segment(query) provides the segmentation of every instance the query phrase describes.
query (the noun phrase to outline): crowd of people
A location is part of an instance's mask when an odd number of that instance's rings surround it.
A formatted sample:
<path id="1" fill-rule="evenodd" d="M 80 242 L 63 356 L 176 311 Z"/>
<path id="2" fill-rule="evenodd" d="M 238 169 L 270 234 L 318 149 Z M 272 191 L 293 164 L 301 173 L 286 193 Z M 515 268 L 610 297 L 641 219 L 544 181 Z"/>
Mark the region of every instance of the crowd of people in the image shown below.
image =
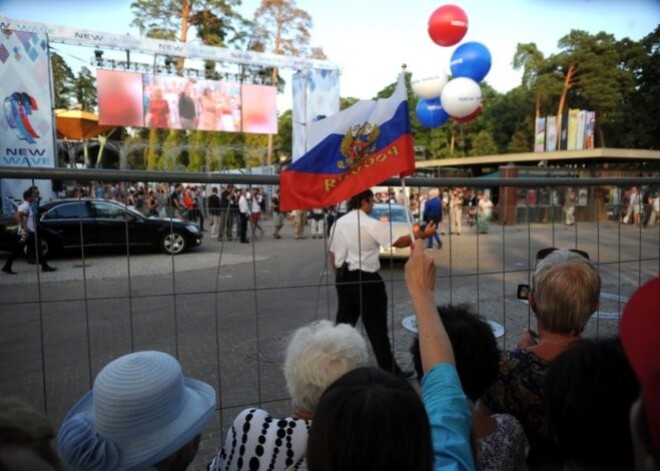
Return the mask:
<path id="1" fill-rule="evenodd" d="M 291 413 L 282 418 L 254 405 L 238 413 L 207 467 L 212 470 L 481 470 L 529 470 L 660 469 L 660 315 L 660 277 L 641 286 L 626 304 L 620 326 L 620 338 L 585 339 L 582 334 L 590 317 L 598 308 L 601 286 L 599 271 L 583 250 L 549 248 L 538 251 L 528 297 L 536 326 L 523 331 L 516 348 L 500 351 L 489 324 L 466 306 L 436 306 L 436 265 L 425 249 L 438 227 L 432 218 L 421 231 L 393 239 L 387 223 L 367 216 L 377 199 L 369 189 L 348 200 L 347 213 L 333 223 L 328 255 L 335 274 L 338 306 L 335 322 L 323 320 L 298 328 L 289 339 L 283 373 L 291 399 Z M 69 411 L 57 432 L 45 417 L 21 402 L 0 401 L 0 469 L 29 469 L 122 470 L 135 469 L 186 470 L 197 454 L 201 437 L 215 412 L 218 393 L 211 385 L 185 376 L 177 359 L 159 351 L 137 351 L 112 360 L 97 374 L 92 387 Z M 378 250 L 379 245 L 410 246 L 414 247 L 405 266 L 405 280 L 419 333 L 410 347 L 420 390 L 413 384 L 415 372 L 401 369 L 394 357 L 387 326 L 387 293 L 379 273 Z M 360 317 L 375 357 L 375 366 L 370 361 L 368 344 L 355 326 Z M 244 191 L 234 190 L 246 212 L 252 210 Z M 253 235 L 260 222 L 241 215 L 241 225 L 253 224 Z M 178 185 L 173 192 L 185 194 L 188 189 Z M 220 209 L 223 197 L 212 189 Z M 440 196 L 433 190 L 429 201 Z"/>

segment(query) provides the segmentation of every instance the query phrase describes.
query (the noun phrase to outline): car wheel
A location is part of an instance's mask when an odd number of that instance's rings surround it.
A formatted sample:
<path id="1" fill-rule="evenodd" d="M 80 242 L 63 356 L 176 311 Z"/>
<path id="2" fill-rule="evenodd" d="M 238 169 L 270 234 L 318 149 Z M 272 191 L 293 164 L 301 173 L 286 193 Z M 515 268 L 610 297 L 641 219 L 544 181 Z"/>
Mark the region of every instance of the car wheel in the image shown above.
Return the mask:
<path id="1" fill-rule="evenodd" d="M 161 241 L 161 247 L 164 252 L 175 255 L 180 253 L 184 251 L 186 247 L 186 241 L 185 237 L 181 234 L 177 232 L 172 232 L 164 235 Z"/>

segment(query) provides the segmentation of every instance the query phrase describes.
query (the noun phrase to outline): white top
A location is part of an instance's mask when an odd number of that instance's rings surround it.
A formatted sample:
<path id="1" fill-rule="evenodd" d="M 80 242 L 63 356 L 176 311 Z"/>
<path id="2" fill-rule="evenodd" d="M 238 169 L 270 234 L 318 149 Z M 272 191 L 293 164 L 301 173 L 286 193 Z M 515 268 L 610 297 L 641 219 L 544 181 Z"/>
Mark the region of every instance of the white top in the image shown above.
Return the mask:
<path id="1" fill-rule="evenodd" d="M 249 214 L 250 213 L 250 209 L 248 203 L 248 201 L 245 195 L 241 195 L 238 202 L 239 209 L 240 213 L 245 213 Z"/>
<path id="2" fill-rule="evenodd" d="M 380 246 L 389 248 L 392 244 L 391 232 L 388 224 L 369 217 L 363 210 L 353 210 L 336 221 L 331 230 L 329 250 L 334 254 L 335 264 L 338 269 L 346 261 L 350 271 L 361 270 L 366 272 L 375 273 L 380 268 L 379 257 Z"/>
<path id="3" fill-rule="evenodd" d="M 254 213 L 259 213 L 261 212 L 261 208 L 259 202 L 256 198 L 253 198 L 251 201 L 251 212 Z"/>
<path id="4" fill-rule="evenodd" d="M 308 435 L 311 425 L 311 421 L 289 417 L 277 418 L 270 415 L 265 410 L 253 408 L 242 411 L 235 419 L 227 434 L 223 448 L 209 465 L 207 469 L 214 471 L 281 470 L 290 470 L 302 471 L 307 469 L 305 457 Z"/>
<path id="5" fill-rule="evenodd" d="M 24 201 L 18 206 L 17 211 L 21 213 L 25 216 L 26 220 L 26 224 L 30 232 L 35 232 L 35 224 L 34 215 L 31 204 L 27 201 Z M 19 233 L 22 233 L 22 226 L 19 226 Z"/>

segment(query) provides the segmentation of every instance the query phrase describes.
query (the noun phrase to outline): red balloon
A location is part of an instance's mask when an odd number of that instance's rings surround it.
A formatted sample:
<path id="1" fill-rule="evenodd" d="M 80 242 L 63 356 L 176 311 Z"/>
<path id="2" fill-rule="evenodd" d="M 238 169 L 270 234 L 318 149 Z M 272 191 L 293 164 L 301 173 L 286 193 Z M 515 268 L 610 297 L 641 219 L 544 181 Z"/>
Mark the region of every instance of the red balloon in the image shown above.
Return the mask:
<path id="1" fill-rule="evenodd" d="M 441 46 L 451 46 L 459 42 L 465 36 L 468 26 L 468 21 L 466 13 L 459 6 L 448 4 L 440 7 L 431 14 L 428 24 L 428 31 L 431 38 L 435 43 Z"/>
<path id="2" fill-rule="evenodd" d="M 470 114 L 466 116 L 460 117 L 452 117 L 453 120 L 458 123 L 466 123 L 471 121 L 477 117 L 481 114 L 483 110 L 483 106 L 481 104 L 475 111 Z"/>

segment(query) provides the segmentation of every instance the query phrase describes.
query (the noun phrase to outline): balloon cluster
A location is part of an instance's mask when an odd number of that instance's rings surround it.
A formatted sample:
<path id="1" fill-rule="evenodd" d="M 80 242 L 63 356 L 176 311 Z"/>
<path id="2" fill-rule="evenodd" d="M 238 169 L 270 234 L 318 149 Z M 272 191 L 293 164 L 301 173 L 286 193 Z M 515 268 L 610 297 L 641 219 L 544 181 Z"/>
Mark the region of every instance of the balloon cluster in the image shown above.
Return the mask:
<path id="1" fill-rule="evenodd" d="M 476 42 L 464 42 L 451 55 L 450 66 L 453 79 L 449 80 L 445 73 L 441 72 L 431 76 L 411 76 L 411 86 L 413 91 L 419 98 L 416 109 L 417 118 L 425 127 L 434 128 L 442 125 L 450 118 L 459 123 L 466 123 L 476 118 L 482 111 L 482 97 L 479 82 L 487 75 L 491 66 L 491 56 L 489 51 L 483 44 Z M 440 7 L 431 14 L 428 24 L 428 31 L 431 38 L 436 44 L 445 47 L 453 46 L 463 39 L 467 32 L 468 24 L 467 15 L 459 6 L 447 4 Z"/>

